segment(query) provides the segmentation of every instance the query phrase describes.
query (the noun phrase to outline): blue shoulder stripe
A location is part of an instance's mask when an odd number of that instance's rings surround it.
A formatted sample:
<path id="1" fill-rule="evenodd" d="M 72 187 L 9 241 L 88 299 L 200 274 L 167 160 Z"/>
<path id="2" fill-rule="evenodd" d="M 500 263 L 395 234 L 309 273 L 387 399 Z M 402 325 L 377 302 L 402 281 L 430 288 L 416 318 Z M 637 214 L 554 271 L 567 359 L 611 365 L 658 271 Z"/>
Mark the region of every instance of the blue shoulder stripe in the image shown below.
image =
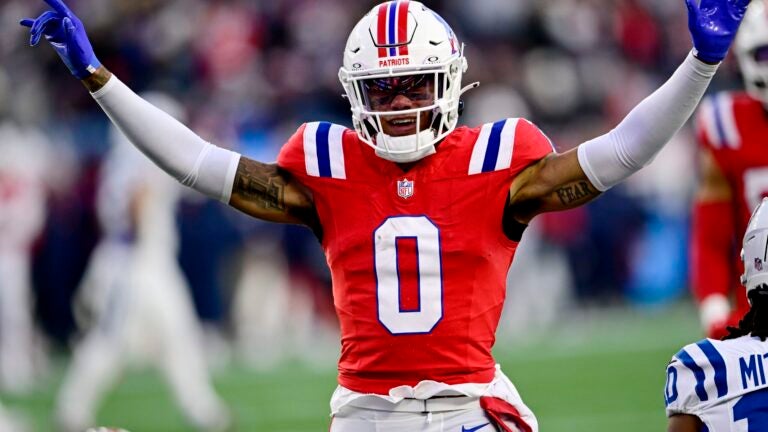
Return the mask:
<path id="1" fill-rule="evenodd" d="M 320 177 L 331 177 L 331 168 L 329 142 L 329 133 L 331 124 L 327 122 L 320 122 L 317 129 L 316 138 L 317 153 L 319 173 Z"/>
<path id="2" fill-rule="evenodd" d="M 708 396 L 704 385 L 705 381 L 705 374 L 702 368 L 698 366 L 691 356 L 683 349 L 675 355 L 683 364 L 685 366 L 692 371 L 696 380 L 695 391 L 697 395 L 702 402 L 708 400 Z"/>
<path id="3" fill-rule="evenodd" d="M 715 123 L 716 129 L 720 143 L 725 146 L 727 142 L 727 138 L 723 121 L 722 104 L 720 98 L 713 99 L 713 115 Z"/>
<path id="4" fill-rule="evenodd" d="M 710 341 L 705 339 L 697 343 L 697 344 L 707 357 L 714 370 L 715 376 L 714 375 L 718 398 L 724 396 L 728 393 L 727 377 L 727 373 L 725 361 L 721 355 Z"/>
<path id="5" fill-rule="evenodd" d="M 490 134 L 482 168 L 482 172 L 491 172 L 495 170 L 497 158 L 498 158 L 501 142 L 501 136 L 502 130 L 506 124 L 506 120 L 501 120 L 493 124 Z"/>
<path id="6" fill-rule="evenodd" d="M 326 122 L 314 122 L 312 123 L 307 123 L 304 131 L 303 142 L 305 157 L 305 163 L 308 175 L 316 177 L 342 179 L 346 178 L 343 147 L 343 136 L 345 128 L 341 126 Z"/>
<path id="7" fill-rule="evenodd" d="M 483 125 L 474 144 L 470 161 L 468 173 L 470 175 L 485 173 L 509 169 L 511 165 L 515 142 L 516 129 L 519 119 L 515 118 L 511 118 L 492 123 L 488 123 Z"/>

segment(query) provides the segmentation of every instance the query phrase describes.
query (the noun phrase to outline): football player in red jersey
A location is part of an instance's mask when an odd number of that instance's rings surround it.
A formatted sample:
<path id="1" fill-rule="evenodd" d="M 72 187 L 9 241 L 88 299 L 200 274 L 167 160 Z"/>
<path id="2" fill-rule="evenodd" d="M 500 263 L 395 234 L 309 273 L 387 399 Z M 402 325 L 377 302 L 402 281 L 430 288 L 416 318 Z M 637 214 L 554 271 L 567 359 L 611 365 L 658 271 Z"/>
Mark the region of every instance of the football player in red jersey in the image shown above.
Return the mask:
<path id="1" fill-rule="evenodd" d="M 497 428 L 507 431 L 538 431 L 537 420 L 490 354 L 506 292 L 506 276 L 524 228 L 535 215 L 582 205 L 646 165 L 690 117 L 727 52 L 749 2 L 744 0 L 686 0 L 694 49 L 668 81 L 634 109 L 615 129 L 564 154 L 555 153 L 548 138 L 528 120 L 508 118 L 476 127 L 457 127 L 461 94 L 476 85 L 461 86 L 462 76 L 468 67 L 460 42 L 444 19 L 417 1 L 393 0 L 375 7 L 356 24 L 348 40 L 339 76 L 351 105 L 353 129 L 325 122 L 303 124 L 284 146 L 276 163 L 262 163 L 212 145 L 136 95 L 97 61 L 81 22 L 61 0 L 45 0 L 54 9 L 20 24 L 30 27 L 33 46 L 44 36 L 115 124 L 156 163 L 181 182 L 259 219 L 307 225 L 319 238 L 332 274 L 334 303 L 341 327 L 341 351 L 337 389 L 331 399 L 332 431 L 473 431 Z"/>
<path id="2" fill-rule="evenodd" d="M 743 273 L 743 267 L 737 251 L 737 234 L 745 231 L 751 212 L 768 193 L 768 153 L 765 148 L 768 137 L 768 8 L 764 1 L 753 2 L 736 38 L 734 49 L 746 86 L 746 91 L 720 93 L 706 99 L 697 113 L 697 134 L 700 145 L 700 179 L 693 210 L 693 226 L 691 250 L 692 267 L 691 278 L 693 291 L 698 301 L 702 326 L 709 337 L 719 339 L 726 335 L 728 326 L 736 326 L 739 320 L 749 309 L 749 304 L 743 295 L 736 276 Z"/>

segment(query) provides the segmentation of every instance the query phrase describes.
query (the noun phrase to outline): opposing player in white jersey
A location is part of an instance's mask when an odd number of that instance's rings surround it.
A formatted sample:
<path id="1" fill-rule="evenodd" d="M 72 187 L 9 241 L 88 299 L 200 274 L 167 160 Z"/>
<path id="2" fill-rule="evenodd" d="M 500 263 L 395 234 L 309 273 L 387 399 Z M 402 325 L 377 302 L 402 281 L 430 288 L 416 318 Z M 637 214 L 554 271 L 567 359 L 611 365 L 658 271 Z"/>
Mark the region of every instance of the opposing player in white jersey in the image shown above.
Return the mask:
<path id="1" fill-rule="evenodd" d="M 210 384 L 201 343 L 200 329 L 189 294 L 188 286 L 177 261 L 178 242 L 175 217 L 175 209 L 182 189 L 135 149 L 117 129 L 113 127 L 111 139 L 113 146 L 104 162 L 97 198 L 97 210 L 103 235 L 92 255 L 78 295 L 96 319 L 82 342 L 77 347 L 57 399 L 57 421 L 63 430 L 80 432 L 91 426 L 98 403 L 130 361 L 151 362 L 164 374 L 179 405 L 192 425 L 200 430 L 222 430 L 229 422 L 227 411 Z M 153 93 L 145 96 L 177 118 L 184 118 L 181 106 L 165 95 Z"/>
<path id="2" fill-rule="evenodd" d="M 669 432 L 759 432 L 768 431 L 768 346 L 768 258 L 768 198 L 765 198 L 752 215 L 743 241 L 742 258 L 745 270 L 740 282 L 745 286 L 750 308 L 736 327 L 729 328 L 730 334 L 721 340 L 706 339 L 686 346 L 675 355 L 667 368 L 667 378 L 665 390 L 666 411 L 669 418 Z"/>

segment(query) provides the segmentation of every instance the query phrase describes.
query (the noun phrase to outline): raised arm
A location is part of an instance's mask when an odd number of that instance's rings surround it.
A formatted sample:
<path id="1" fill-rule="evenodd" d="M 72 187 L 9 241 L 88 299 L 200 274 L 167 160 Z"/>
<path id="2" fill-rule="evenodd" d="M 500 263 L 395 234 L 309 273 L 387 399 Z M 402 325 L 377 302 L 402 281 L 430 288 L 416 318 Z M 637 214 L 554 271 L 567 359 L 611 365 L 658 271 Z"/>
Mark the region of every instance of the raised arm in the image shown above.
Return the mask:
<path id="1" fill-rule="evenodd" d="M 632 110 L 618 126 L 608 133 L 583 144 L 576 150 L 547 157 L 527 169 L 511 184 L 509 201 L 511 213 L 518 222 L 527 223 L 538 213 L 567 209 L 586 203 L 648 164 L 662 148 L 686 122 L 697 106 L 728 49 L 744 16 L 749 0 L 703 0 L 697 5 L 694 0 L 686 0 L 689 16 L 689 26 L 694 46 L 693 51 L 667 82 Z"/>
<path id="2" fill-rule="evenodd" d="M 316 230 L 317 225 L 311 196 L 275 165 L 263 164 L 243 157 L 237 153 L 210 144 L 172 117 L 149 103 L 136 94 L 100 64 L 93 52 L 82 23 L 61 0 L 44 0 L 53 10 L 45 12 L 35 20 L 27 19 L 21 21 L 22 26 L 30 27 L 30 44 L 36 45 L 44 35 L 75 77 L 79 78 L 111 120 L 130 140 L 139 149 L 161 168 L 183 184 L 237 208 L 252 216 L 270 221 L 305 224 Z"/>

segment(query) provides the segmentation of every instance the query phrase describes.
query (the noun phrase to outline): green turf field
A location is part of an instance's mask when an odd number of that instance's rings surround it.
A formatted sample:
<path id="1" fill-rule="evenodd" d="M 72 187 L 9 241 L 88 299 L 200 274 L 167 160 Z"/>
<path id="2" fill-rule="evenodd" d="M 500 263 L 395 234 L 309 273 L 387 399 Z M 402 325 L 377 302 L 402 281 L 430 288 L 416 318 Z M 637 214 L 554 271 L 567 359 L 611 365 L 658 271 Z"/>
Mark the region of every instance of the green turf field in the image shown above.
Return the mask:
<path id="1" fill-rule="evenodd" d="M 543 432 L 624 432 L 665 430 L 663 398 L 664 372 L 667 361 L 684 344 L 699 338 L 695 311 L 687 304 L 660 311 L 646 312 L 616 310 L 587 313 L 565 320 L 562 325 L 526 340 L 498 338 L 496 354 L 505 371 L 516 384 L 524 399 L 537 415 Z M 237 419 L 236 431 L 324 431 L 328 425 L 328 399 L 335 385 L 335 376 L 332 367 L 320 372 L 295 364 L 286 364 L 270 374 L 252 372 L 243 367 L 231 367 L 216 374 L 216 387 L 229 403 Z M 102 424 L 121 426 L 134 432 L 170 432 L 191 430 L 185 424 L 158 375 L 151 372 L 127 373 L 118 389 L 111 393 L 99 415 Z M 4 397 L 4 402 L 24 415 L 36 431 L 51 431 L 51 409 L 57 383 L 61 375 L 59 371 L 46 389 L 25 397 Z"/>

